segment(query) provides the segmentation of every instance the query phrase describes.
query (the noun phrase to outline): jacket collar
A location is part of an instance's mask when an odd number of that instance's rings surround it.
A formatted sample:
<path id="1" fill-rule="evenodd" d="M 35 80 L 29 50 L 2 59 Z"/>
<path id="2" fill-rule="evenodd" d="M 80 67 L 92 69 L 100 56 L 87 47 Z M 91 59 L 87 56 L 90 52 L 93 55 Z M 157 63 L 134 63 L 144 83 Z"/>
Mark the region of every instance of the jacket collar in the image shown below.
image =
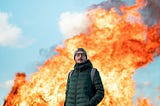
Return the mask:
<path id="1" fill-rule="evenodd" d="M 80 70 L 81 71 L 88 68 L 93 68 L 93 66 L 91 62 L 89 61 L 91 60 L 87 60 L 86 62 L 78 64 L 77 62 L 74 66 L 75 71 L 76 70 Z"/>

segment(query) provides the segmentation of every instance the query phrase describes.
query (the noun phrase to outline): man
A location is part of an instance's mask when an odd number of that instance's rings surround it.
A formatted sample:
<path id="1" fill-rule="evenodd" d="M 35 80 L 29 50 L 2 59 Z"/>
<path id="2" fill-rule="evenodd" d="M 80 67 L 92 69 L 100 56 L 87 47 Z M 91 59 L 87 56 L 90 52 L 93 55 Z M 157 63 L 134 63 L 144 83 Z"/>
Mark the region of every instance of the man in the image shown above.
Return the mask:
<path id="1" fill-rule="evenodd" d="M 101 78 L 98 71 L 96 70 L 93 77 L 93 81 L 92 82 L 91 76 L 91 72 L 93 68 L 92 63 L 87 59 L 87 55 L 86 51 L 82 48 L 78 48 L 75 52 L 74 57 L 75 62 L 74 69 L 69 73 L 67 83 L 66 89 L 66 93 L 65 106 L 95 106 L 103 99 L 104 95 L 104 89 L 102 83 Z"/>

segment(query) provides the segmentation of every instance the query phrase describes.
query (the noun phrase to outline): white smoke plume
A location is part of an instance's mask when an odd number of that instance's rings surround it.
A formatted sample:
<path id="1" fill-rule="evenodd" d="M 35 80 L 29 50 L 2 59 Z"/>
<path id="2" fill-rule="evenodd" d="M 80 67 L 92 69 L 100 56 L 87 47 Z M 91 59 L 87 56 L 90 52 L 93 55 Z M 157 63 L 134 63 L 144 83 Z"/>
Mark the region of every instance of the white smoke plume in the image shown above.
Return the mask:
<path id="1" fill-rule="evenodd" d="M 86 32 L 88 27 L 91 23 L 89 19 L 87 17 L 85 13 L 78 13 L 64 12 L 66 13 L 62 13 L 60 17 L 60 21 L 59 23 L 60 29 L 62 33 L 63 34 L 68 38 L 73 37 L 71 36 L 77 35 L 81 33 L 85 33 Z"/>

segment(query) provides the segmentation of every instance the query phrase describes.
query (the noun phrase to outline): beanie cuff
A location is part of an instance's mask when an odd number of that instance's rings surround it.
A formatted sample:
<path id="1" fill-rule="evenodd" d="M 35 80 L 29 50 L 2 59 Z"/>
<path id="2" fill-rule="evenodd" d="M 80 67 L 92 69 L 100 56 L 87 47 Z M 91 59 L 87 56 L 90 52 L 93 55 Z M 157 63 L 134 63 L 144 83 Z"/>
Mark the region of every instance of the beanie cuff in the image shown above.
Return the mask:
<path id="1" fill-rule="evenodd" d="M 85 49 L 81 48 L 79 48 L 75 51 L 74 56 L 74 61 L 75 59 L 76 54 L 78 51 L 82 51 L 85 55 L 87 60 L 87 51 L 86 53 Z"/>

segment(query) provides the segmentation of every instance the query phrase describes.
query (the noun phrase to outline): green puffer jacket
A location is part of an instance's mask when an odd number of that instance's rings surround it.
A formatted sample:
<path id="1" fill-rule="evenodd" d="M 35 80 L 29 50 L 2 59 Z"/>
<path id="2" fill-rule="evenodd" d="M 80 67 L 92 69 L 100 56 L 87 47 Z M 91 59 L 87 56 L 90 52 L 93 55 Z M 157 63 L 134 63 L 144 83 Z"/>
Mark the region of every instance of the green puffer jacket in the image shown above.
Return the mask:
<path id="1" fill-rule="evenodd" d="M 68 76 L 66 92 L 65 106 L 95 106 L 103 99 L 104 95 L 104 90 L 100 76 L 98 71 L 95 72 L 94 79 L 92 83 L 91 76 L 91 70 L 93 67 L 90 61 L 88 59 L 85 63 L 79 64 L 75 64 L 74 69 L 71 76 L 69 78 Z"/>

